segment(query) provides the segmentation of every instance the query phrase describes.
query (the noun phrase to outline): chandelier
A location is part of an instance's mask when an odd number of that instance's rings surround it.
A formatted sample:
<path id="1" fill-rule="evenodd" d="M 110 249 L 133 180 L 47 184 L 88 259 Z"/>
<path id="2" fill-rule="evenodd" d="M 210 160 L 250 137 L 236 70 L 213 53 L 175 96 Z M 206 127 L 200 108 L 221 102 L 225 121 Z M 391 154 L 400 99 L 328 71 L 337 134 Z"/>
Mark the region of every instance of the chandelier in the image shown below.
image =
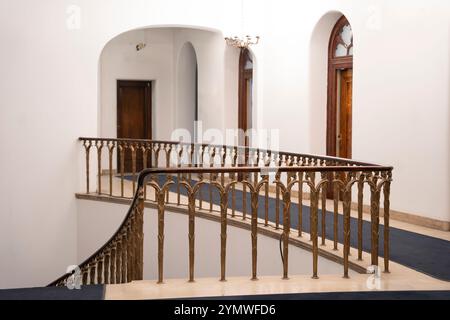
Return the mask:
<path id="1" fill-rule="evenodd" d="M 240 36 L 225 37 L 226 44 L 232 46 L 242 49 L 247 49 L 250 45 L 254 45 L 258 44 L 260 38 L 257 36 L 244 35 L 244 0 L 241 0 L 241 8 L 240 12 L 241 16 L 241 29 Z"/>
<path id="2" fill-rule="evenodd" d="M 240 37 L 236 36 L 232 37 L 225 37 L 225 40 L 227 44 L 238 48 L 247 48 L 251 45 L 255 45 L 258 44 L 259 40 L 259 36 L 252 37 L 252 36 L 247 35 L 244 37 Z"/>

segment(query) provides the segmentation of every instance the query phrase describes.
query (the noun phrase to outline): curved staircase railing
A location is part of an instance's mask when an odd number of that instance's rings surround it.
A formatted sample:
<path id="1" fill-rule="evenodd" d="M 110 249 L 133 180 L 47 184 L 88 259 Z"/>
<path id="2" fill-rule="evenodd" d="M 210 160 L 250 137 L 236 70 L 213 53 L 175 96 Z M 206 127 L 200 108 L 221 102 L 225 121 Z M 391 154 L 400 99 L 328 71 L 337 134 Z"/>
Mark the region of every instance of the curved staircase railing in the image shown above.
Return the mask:
<path id="1" fill-rule="evenodd" d="M 293 232 L 290 219 L 294 213 L 298 221 L 294 236 L 301 237 L 305 235 L 303 204 L 309 199 L 309 235 L 312 246 L 313 279 L 318 277 L 318 263 L 319 237 L 323 246 L 326 240 L 326 230 L 332 230 L 333 248 L 338 251 L 338 230 L 339 204 L 343 207 L 343 247 L 342 251 L 344 276 L 348 278 L 350 246 L 350 216 L 352 205 L 352 195 L 356 195 L 358 259 L 362 260 L 362 233 L 364 189 L 370 190 L 371 256 L 371 265 L 378 265 L 380 216 L 384 219 L 383 237 L 384 269 L 389 272 L 389 199 L 393 168 L 345 159 L 232 146 L 221 146 L 163 141 L 91 138 L 80 138 L 86 151 L 86 193 L 89 193 L 90 159 L 90 148 L 94 146 L 97 150 L 97 195 L 125 197 L 125 189 L 130 188 L 134 195 L 126 217 L 116 232 L 100 249 L 79 265 L 83 284 L 108 283 L 123 283 L 143 279 L 143 213 L 145 200 L 156 203 L 158 214 L 158 283 L 164 282 L 164 222 L 166 205 L 170 203 L 187 207 L 188 215 L 189 269 L 189 281 L 194 281 L 195 257 L 195 223 L 197 210 L 217 211 L 220 218 L 220 258 L 221 262 L 220 279 L 225 280 L 226 274 L 227 225 L 229 219 L 236 218 L 240 213 L 243 220 L 249 220 L 252 251 L 252 280 L 257 278 L 257 252 L 258 230 L 260 225 L 282 230 L 283 258 L 283 278 L 288 278 L 288 244 Z M 331 226 L 326 224 L 327 198 L 331 193 L 333 200 L 333 222 Z M 102 148 L 108 151 L 108 172 L 102 172 Z M 49 285 L 64 285 L 73 275 L 69 272 Z M 269 201 L 275 201 L 273 222 L 269 217 Z M 117 150 L 119 174 L 114 173 L 114 150 Z M 126 153 L 131 161 L 131 174 L 125 172 Z M 113 192 L 113 184 L 120 181 L 120 193 Z M 137 158 L 142 162 L 143 170 L 137 175 Z M 101 182 L 106 178 L 109 182 L 109 188 L 103 189 Z M 384 207 L 380 210 L 380 197 L 384 196 Z M 291 206 L 295 202 L 298 211 L 292 213 Z M 164 157 L 165 168 L 158 167 Z"/>

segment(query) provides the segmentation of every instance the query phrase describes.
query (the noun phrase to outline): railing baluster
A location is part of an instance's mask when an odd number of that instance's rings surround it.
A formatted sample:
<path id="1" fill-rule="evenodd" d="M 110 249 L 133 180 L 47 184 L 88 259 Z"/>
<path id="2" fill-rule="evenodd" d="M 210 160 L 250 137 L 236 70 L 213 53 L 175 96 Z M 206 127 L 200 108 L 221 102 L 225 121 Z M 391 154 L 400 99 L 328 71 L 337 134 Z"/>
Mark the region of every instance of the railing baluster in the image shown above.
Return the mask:
<path id="1" fill-rule="evenodd" d="M 113 151 L 115 147 L 115 142 L 111 141 L 108 142 L 109 160 L 109 195 L 112 196 L 113 192 Z"/>
<path id="2" fill-rule="evenodd" d="M 95 259 L 90 265 L 89 269 L 90 271 L 89 280 L 89 284 L 95 284 L 95 280 L 96 268 L 97 263 Z"/>
<path id="3" fill-rule="evenodd" d="M 387 172 L 385 177 L 386 181 L 385 181 L 383 189 L 384 199 L 384 272 L 389 273 L 389 260 L 390 256 L 389 245 L 389 234 L 390 228 L 389 224 L 390 214 L 390 187 L 392 174 L 391 172 Z"/>
<path id="4" fill-rule="evenodd" d="M 133 254 L 132 250 L 133 234 L 131 228 L 131 220 L 129 220 L 129 223 L 125 230 L 126 230 L 127 237 L 126 247 L 127 257 L 127 265 L 126 269 L 127 273 L 126 280 L 127 278 L 127 282 L 131 282 L 133 279 L 132 274 L 133 270 Z"/>
<path id="5" fill-rule="evenodd" d="M 143 261 L 144 239 L 143 222 L 144 224 L 144 206 L 145 196 L 143 192 L 142 186 L 140 186 L 139 197 L 136 214 L 137 234 L 137 280 L 143 279 L 143 266 L 144 262 Z M 145 179 L 144 182 L 145 184 Z"/>
<path id="6" fill-rule="evenodd" d="M 303 177 L 304 173 L 302 172 L 298 172 L 298 177 L 299 181 L 298 186 L 298 236 L 302 238 L 303 218 Z"/>
<path id="7" fill-rule="evenodd" d="M 364 173 L 361 172 L 359 176 L 358 183 L 357 182 L 358 192 L 358 260 L 362 262 L 362 256 L 363 234 L 363 201 L 364 179 Z"/>
<path id="8" fill-rule="evenodd" d="M 209 194 L 209 211 L 212 212 L 213 208 L 213 195 L 212 186 L 213 176 L 213 172 L 210 172 Z M 208 151 L 210 151 L 210 168 L 213 168 L 214 164 L 214 161 L 216 153 L 216 148 L 214 147 Z"/>
<path id="9" fill-rule="evenodd" d="M 125 157 L 126 143 L 119 143 L 119 148 L 120 166 L 121 184 L 121 197 L 124 197 L 124 170 L 125 166 L 124 161 L 125 163 Z"/>
<path id="10" fill-rule="evenodd" d="M 137 236 L 135 226 L 136 228 L 135 222 L 136 218 L 135 211 L 134 212 L 130 218 L 129 223 L 128 234 L 130 235 L 129 238 L 128 244 L 129 248 L 129 255 L 128 260 L 130 265 L 129 270 L 130 270 L 129 281 L 130 282 L 136 279 L 136 266 L 137 262 L 136 249 L 136 245 L 137 241 L 136 236 Z"/>
<path id="11" fill-rule="evenodd" d="M 326 201 L 327 187 L 327 183 L 323 183 L 321 190 L 321 201 L 322 205 L 321 212 L 321 245 L 325 247 L 326 239 Z M 327 179 L 327 175 L 326 173 L 322 173 L 322 179 L 323 181 Z"/>
<path id="12" fill-rule="evenodd" d="M 221 165 L 222 168 L 225 167 L 226 162 L 227 150 L 226 146 L 222 146 L 221 151 L 222 152 Z M 225 182 L 225 174 L 223 171 L 221 174 L 221 185 L 224 186 Z"/>
<path id="13" fill-rule="evenodd" d="M 155 153 L 155 167 L 158 168 L 159 166 L 159 155 L 161 147 L 161 144 L 159 143 L 156 144 Z M 154 201 L 156 202 L 158 201 L 157 197 L 157 193 L 155 190 L 155 194 Z M 155 181 L 157 181 L 157 175 L 153 175 L 152 178 Z"/>
<path id="14" fill-rule="evenodd" d="M 310 212 L 310 241 L 313 241 L 313 235 L 311 231 L 313 223 L 312 218 L 313 220 L 313 216 Z M 315 172 L 308 172 L 308 174 L 310 178 L 312 184 L 315 185 Z M 310 165 L 314 165 L 314 159 L 309 159 L 311 160 Z M 319 201 L 319 194 L 317 194 L 317 201 Z M 310 204 L 312 201 L 312 199 L 310 199 Z M 318 206 L 317 207 L 318 209 Z"/>
<path id="15" fill-rule="evenodd" d="M 180 189 L 180 173 L 177 173 L 177 182 L 176 186 L 177 198 L 177 205 L 180 205 L 181 198 Z M 181 165 L 183 153 L 183 146 L 181 145 L 177 154 L 177 167 L 181 169 Z"/>
<path id="16" fill-rule="evenodd" d="M 254 162 L 253 166 L 256 167 L 260 166 L 259 165 L 260 154 L 259 153 L 259 149 L 257 149 L 256 152 L 256 159 L 254 156 Z M 253 184 L 255 189 L 258 183 L 258 172 L 254 172 L 254 179 Z"/>
<path id="17" fill-rule="evenodd" d="M 146 169 L 148 166 L 148 152 L 150 149 L 150 156 L 151 154 L 151 150 L 148 143 L 142 143 L 141 150 L 142 150 L 143 162 L 143 169 Z M 144 184 L 143 188 L 144 192 L 143 199 L 145 200 L 147 197 L 147 184 L 144 180 Z M 150 164 L 151 166 L 151 163 Z"/>
<path id="18" fill-rule="evenodd" d="M 344 259 L 344 278 L 348 278 L 349 259 L 350 249 L 350 222 L 351 200 L 351 189 L 346 187 L 345 186 L 343 193 L 343 231 L 344 233 L 343 238 L 343 242 L 344 247 L 343 251 Z M 349 181 L 349 179 L 344 179 L 345 183 Z"/>
<path id="19" fill-rule="evenodd" d="M 252 280 L 257 280 L 257 234 L 258 212 L 258 193 L 255 188 L 255 190 L 251 192 L 251 204 L 252 212 L 251 223 L 252 257 Z"/>
<path id="20" fill-rule="evenodd" d="M 195 266 L 194 262 L 195 256 L 195 199 L 196 201 L 195 193 L 189 191 L 188 200 L 188 229 L 189 251 L 189 282 L 194 282 L 194 266 Z"/>
<path id="21" fill-rule="evenodd" d="M 132 190 L 134 196 L 136 189 L 136 150 L 137 148 L 135 143 L 130 143 L 129 147 L 131 152 L 132 160 Z"/>
<path id="22" fill-rule="evenodd" d="M 338 250 L 338 216 L 339 196 L 339 186 L 338 181 L 339 177 L 337 172 L 335 172 L 334 175 L 333 179 L 333 183 L 334 195 L 333 194 L 334 202 L 334 214 L 333 219 L 334 217 L 333 224 L 333 248 L 334 250 Z"/>
<path id="23" fill-rule="evenodd" d="M 243 208 L 243 213 L 242 211 L 243 216 L 242 219 L 245 220 L 246 220 L 247 210 L 247 185 L 243 182 L 245 181 L 246 183 L 247 179 L 247 173 L 245 172 L 243 173 L 242 174 L 242 178 L 243 198 L 243 204 L 242 202 Z"/>
<path id="24" fill-rule="evenodd" d="M 127 281 L 127 236 L 124 232 L 121 237 L 121 249 L 122 247 L 121 254 L 121 283 L 126 283 Z"/>
<path id="25" fill-rule="evenodd" d="M 116 268 L 115 279 L 115 283 L 118 283 L 116 284 L 122 283 L 122 277 L 121 279 L 122 271 L 122 257 L 123 253 L 122 252 L 122 248 L 121 239 L 119 238 L 117 242 L 116 260 L 115 264 Z"/>
<path id="26" fill-rule="evenodd" d="M 226 279 L 226 254 L 227 232 L 227 222 L 228 200 L 228 193 L 224 190 L 222 190 L 220 195 L 221 199 L 221 217 L 220 215 L 221 231 L 220 237 L 221 239 L 221 274 L 220 281 L 225 281 Z"/>
<path id="27" fill-rule="evenodd" d="M 103 275 L 105 285 L 110 283 L 110 277 L 109 273 L 110 269 L 110 251 L 105 253 L 103 271 Z"/>
<path id="28" fill-rule="evenodd" d="M 288 247 L 289 243 L 290 225 L 290 192 L 286 191 L 284 191 L 282 197 L 283 195 L 283 279 L 287 280 L 288 278 Z M 277 180 L 278 180 L 279 183 L 279 177 Z"/>
<path id="29" fill-rule="evenodd" d="M 163 266 L 164 250 L 164 214 L 165 202 L 164 204 L 165 194 L 164 189 L 157 192 L 158 196 L 158 204 L 157 202 L 158 210 L 158 283 L 163 283 L 163 270 L 164 264 Z"/>
<path id="30" fill-rule="evenodd" d="M 101 179 L 102 175 L 101 168 L 101 161 L 102 155 L 103 141 L 99 140 L 101 141 L 96 141 L 97 155 L 97 163 L 98 169 L 97 167 L 98 175 L 98 188 L 97 193 L 100 194 L 101 194 Z"/>
<path id="31" fill-rule="evenodd" d="M 237 184 L 233 183 L 232 186 L 232 217 L 235 217 L 236 201 L 236 193 L 235 189 L 236 189 L 235 185 Z M 234 169 L 237 165 L 238 153 L 238 149 L 237 147 L 233 147 L 232 163 L 232 167 L 234 167 Z M 232 180 L 234 181 L 238 181 L 238 177 L 236 173 L 234 171 L 232 174 Z"/>
<path id="32" fill-rule="evenodd" d="M 371 200 L 370 198 L 371 204 L 371 264 L 378 266 L 378 252 L 379 230 L 379 210 L 380 192 L 377 187 L 377 178 L 376 173 L 372 177 L 372 183 L 370 187 L 371 189 Z"/>
<path id="33" fill-rule="evenodd" d="M 89 274 L 87 269 L 86 269 L 82 271 L 82 284 L 84 285 L 88 285 L 88 276 Z"/>
<path id="34" fill-rule="evenodd" d="M 194 159 L 195 149 L 195 145 L 193 142 L 190 146 L 189 153 L 188 163 L 188 167 L 190 168 L 195 165 L 194 160 L 196 163 L 196 159 Z M 191 183 L 192 177 L 191 171 L 190 173 L 189 171 L 188 176 L 189 183 Z"/>
<path id="35" fill-rule="evenodd" d="M 90 161 L 90 149 L 92 145 L 92 142 L 89 140 L 84 140 L 83 144 L 85 148 L 86 164 L 86 193 L 89 194 L 89 185 L 90 167 L 89 168 Z"/>
<path id="36" fill-rule="evenodd" d="M 310 227 L 311 231 L 310 235 L 311 235 L 312 246 L 313 262 L 313 274 L 312 278 L 317 280 L 318 276 L 318 219 L 319 195 L 319 190 L 311 188 L 310 190 L 311 204 L 311 208 L 310 217 L 311 225 Z"/>
<path id="37" fill-rule="evenodd" d="M 103 282 L 103 276 L 102 278 L 103 272 L 103 262 L 102 258 L 100 258 L 97 263 L 97 284 L 102 284 Z"/>
<path id="38" fill-rule="evenodd" d="M 166 143 L 166 168 L 170 168 L 170 161 L 173 148 L 172 143 L 168 143 L 167 145 Z M 166 194 L 166 202 L 169 203 L 170 201 L 169 189 L 167 189 Z M 166 174 L 166 180 L 167 182 L 170 178 L 169 175 Z"/>
<path id="39" fill-rule="evenodd" d="M 275 203 L 275 228 L 278 229 L 279 229 L 280 217 L 280 188 L 278 184 L 275 185 L 276 190 Z M 277 163 L 278 166 L 279 164 L 279 162 L 276 158 L 275 160 Z"/>
<path id="40" fill-rule="evenodd" d="M 111 284 L 115 284 L 116 282 L 116 271 L 115 267 L 116 261 L 116 249 L 115 244 L 114 244 L 111 249 L 110 258 L 110 282 Z"/>
<path id="41" fill-rule="evenodd" d="M 199 198 L 199 209 L 202 210 L 203 200 L 203 194 L 202 190 L 203 188 L 203 184 L 199 189 L 199 194 L 198 192 Z M 202 167 L 203 167 L 204 153 L 204 149 L 205 149 L 203 145 L 201 146 L 200 147 L 200 161 L 199 166 Z M 203 174 L 199 174 L 198 177 L 201 181 L 203 178 Z"/>

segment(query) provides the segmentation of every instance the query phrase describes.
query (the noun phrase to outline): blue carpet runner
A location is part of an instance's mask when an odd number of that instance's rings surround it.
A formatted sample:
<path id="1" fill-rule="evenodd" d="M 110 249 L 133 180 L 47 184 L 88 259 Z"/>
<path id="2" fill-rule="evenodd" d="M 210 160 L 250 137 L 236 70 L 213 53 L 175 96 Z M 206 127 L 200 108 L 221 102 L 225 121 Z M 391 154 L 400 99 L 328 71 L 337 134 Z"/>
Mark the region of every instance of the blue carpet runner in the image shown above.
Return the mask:
<path id="1" fill-rule="evenodd" d="M 83 285 L 80 290 L 76 289 L 70 290 L 66 287 L 42 287 L 30 288 L 8 289 L 4 289 L 0 290 L 0 300 L 103 300 L 105 287 L 104 285 Z"/>

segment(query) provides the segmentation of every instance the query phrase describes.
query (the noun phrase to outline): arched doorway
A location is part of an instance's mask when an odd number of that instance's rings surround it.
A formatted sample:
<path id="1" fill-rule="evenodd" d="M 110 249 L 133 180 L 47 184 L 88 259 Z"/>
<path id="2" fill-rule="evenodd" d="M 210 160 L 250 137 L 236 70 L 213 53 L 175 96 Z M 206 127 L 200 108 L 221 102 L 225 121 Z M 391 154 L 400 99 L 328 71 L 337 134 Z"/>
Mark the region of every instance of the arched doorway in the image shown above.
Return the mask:
<path id="1" fill-rule="evenodd" d="M 249 49 L 243 48 L 240 53 L 239 64 L 239 87 L 238 94 L 239 98 L 238 107 L 238 128 L 245 133 L 252 128 L 252 107 L 253 85 L 253 61 Z M 249 146 L 251 142 L 248 135 L 246 133 L 245 136 L 239 135 L 239 145 Z"/>
<path id="2" fill-rule="evenodd" d="M 327 155 L 348 158 L 352 158 L 352 90 L 353 68 L 353 35 L 351 26 L 345 16 L 342 16 L 337 22 L 333 28 L 329 42 L 328 59 L 328 79 L 327 112 Z"/>

